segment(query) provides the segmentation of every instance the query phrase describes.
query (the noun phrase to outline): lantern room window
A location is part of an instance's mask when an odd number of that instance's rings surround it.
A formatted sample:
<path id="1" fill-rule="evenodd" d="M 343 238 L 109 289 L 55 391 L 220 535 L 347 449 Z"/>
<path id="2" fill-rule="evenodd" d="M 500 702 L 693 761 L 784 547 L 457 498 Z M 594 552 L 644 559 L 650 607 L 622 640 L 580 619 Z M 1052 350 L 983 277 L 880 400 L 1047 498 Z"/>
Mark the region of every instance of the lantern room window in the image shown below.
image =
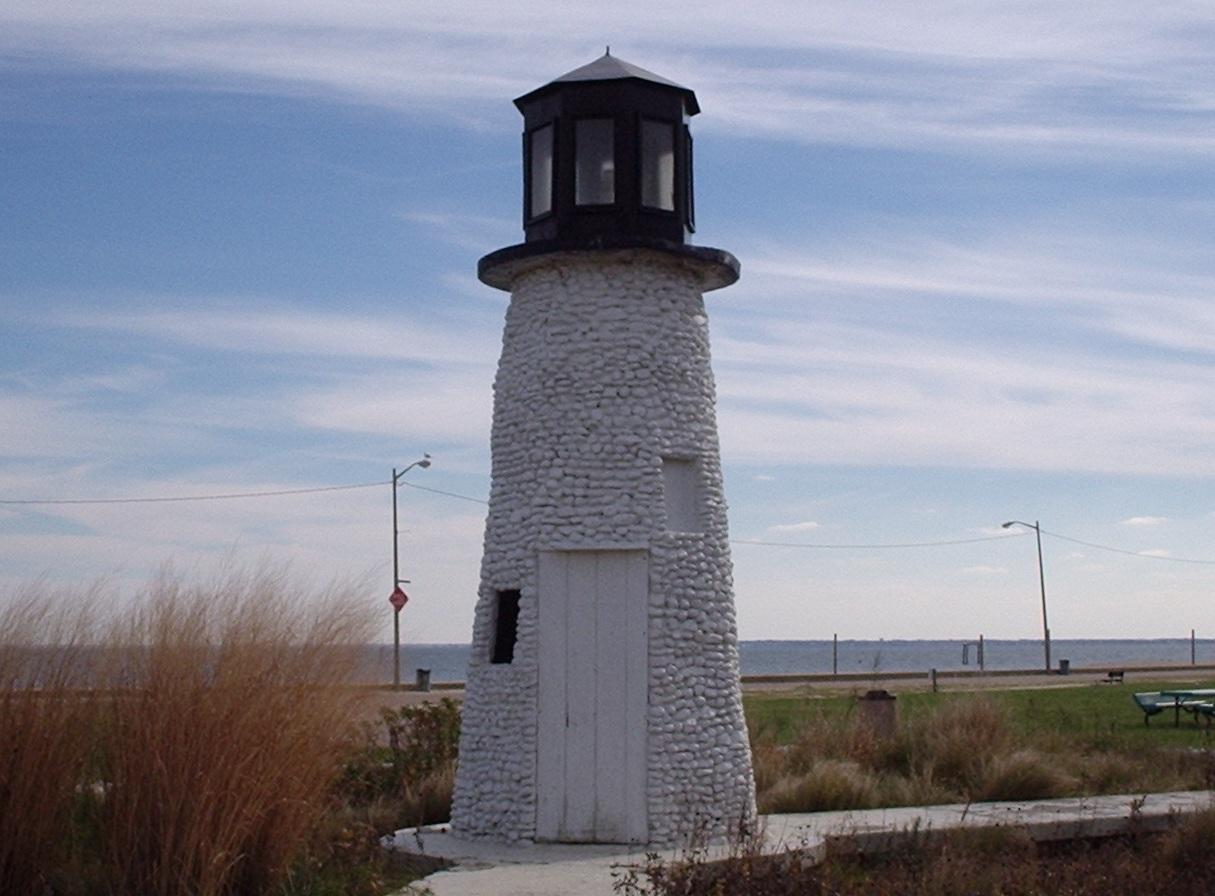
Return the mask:
<path id="1" fill-rule="evenodd" d="M 577 205 L 609 205 L 615 203 L 615 173 L 614 128 L 612 119 L 580 119 L 575 124 L 575 200 Z"/>
<path id="2" fill-rule="evenodd" d="M 553 127 L 550 123 L 531 132 L 528 143 L 528 176 L 529 180 L 528 201 L 528 218 L 533 219 L 552 212 L 553 184 Z"/>
<path id="3" fill-rule="evenodd" d="M 689 232 L 695 232 L 694 186 L 693 179 L 693 141 L 689 128 L 685 125 L 683 130 L 686 150 L 685 179 L 684 193 L 685 197 L 685 224 Z"/>
<path id="4" fill-rule="evenodd" d="M 674 127 L 671 123 L 643 119 L 641 123 L 640 146 L 641 154 L 641 204 L 646 207 L 668 211 L 675 211 L 675 146 Z"/>

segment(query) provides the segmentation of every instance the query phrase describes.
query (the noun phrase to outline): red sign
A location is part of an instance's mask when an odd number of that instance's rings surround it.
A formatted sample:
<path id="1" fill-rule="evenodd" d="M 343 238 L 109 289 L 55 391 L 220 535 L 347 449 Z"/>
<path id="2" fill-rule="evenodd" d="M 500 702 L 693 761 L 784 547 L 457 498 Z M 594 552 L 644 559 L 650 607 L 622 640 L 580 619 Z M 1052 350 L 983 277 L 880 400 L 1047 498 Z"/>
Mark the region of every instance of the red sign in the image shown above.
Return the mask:
<path id="1" fill-rule="evenodd" d="M 397 613 L 404 607 L 408 600 L 408 597 L 401 587 L 397 586 L 388 599 Z"/>

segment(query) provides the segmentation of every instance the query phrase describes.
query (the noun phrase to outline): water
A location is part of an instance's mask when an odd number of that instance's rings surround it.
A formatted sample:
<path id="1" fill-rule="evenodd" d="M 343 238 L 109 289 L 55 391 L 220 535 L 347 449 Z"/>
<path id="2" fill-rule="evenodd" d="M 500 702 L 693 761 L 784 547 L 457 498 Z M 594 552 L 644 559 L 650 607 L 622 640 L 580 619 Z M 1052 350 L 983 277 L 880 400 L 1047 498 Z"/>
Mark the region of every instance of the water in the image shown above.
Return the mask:
<path id="1" fill-rule="evenodd" d="M 943 671 L 978 669 L 977 643 L 954 640 L 888 640 L 876 641 L 840 640 L 838 651 L 838 671 L 842 674 L 867 674 L 877 672 L 924 672 L 933 668 Z M 1112 668 L 1141 665 L 1186 664 L 1190 662 L 1190 639 L 1110 640 L 1056 639 L 1051 642 L 1052 665 L 1056 668 L 1060 659 L 1067 659 L 1072 666 L 1108 666 Z M 832 643 L 828 641 L 745 641 L 740 644 L 740 662 L 743 675 L 769 675 L 832 672 Z M 1042 640 L 984 640 L 985 668 L 991 670 L 1040 669 L 1045 666 Z M 1215 640 L 1204 639 L 1196 642 L 1197 662 L 1215 662 Z"/>
<path id="2" fill-rule="evenodd" d="M 957 640 L 840 640 L 838 647 L 838 672 L 844 674 L 944 671 L 978 669 L 977 643 Z M 1073 639 L 1052 641 L 1052 663 L 1056 668 L 1060 659 L 1068 659 L 1072 666 L 1122 666 L 1180 664 L 1190 663 L 1190 639 L 1096 640 Z M 832 641 L 776 641 L 741 641 L 740 658 L 742 675 L 776 675 L 832 672 Z M 430 668 L 432 682 L 462 682 L 465 678 L 470 646 L 451 644 L 402 645 L 402 682 L 413 683 L 416 668 Z M 985 645 L 985 665 L 987 670 L 1040 669 L 1045 664 L 1041 640 L 986 640 Z M 375 667 L 383 672 L 379 680 L 392 681 L 392 645 L 376 645 Z M 1196 642 L 1197 663 L 1215 664 L 1215 639 L 1201 639 Z"/>

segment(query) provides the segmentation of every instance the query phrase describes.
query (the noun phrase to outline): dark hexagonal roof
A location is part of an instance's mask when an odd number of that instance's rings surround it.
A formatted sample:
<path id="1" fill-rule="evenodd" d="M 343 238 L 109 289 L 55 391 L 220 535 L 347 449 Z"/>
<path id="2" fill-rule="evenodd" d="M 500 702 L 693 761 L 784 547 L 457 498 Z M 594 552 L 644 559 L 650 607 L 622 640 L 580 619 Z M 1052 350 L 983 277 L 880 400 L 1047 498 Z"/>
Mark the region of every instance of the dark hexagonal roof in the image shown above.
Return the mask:
<path id="1" fill-rule="evenodd" d="M 679 84 L 610 54 L 610 49 L 602 57 L 571 71 L 536 89 L 516 99 L 515 104 L 520 106 L 542 94 L 557 89 L 562 85 L 579 82 L 635 79 L 654 83 L 680 91 L 684 94 L 688 114 L 693 115 L 699 113 L 699 107 L 693 91 Z"/>

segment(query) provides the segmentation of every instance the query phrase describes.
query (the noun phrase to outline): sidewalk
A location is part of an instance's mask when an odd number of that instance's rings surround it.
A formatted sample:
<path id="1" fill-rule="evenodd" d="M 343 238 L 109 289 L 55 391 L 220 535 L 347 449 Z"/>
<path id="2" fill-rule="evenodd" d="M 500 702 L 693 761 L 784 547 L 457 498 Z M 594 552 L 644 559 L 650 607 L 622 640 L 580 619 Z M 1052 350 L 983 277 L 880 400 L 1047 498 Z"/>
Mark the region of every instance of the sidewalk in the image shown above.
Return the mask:
<path id="1" fill-rule="evenodd" d="M 762 820 L 766 852 L 794 848 L 822 855 L 830 843 L 833 848 L 882 851 L 910 834 L 982 826 L 1022 826 L 1037 840 L 1106 836 L 1120 832 L 1134 824 L 1140 829 L 1161 829 L 1169 825 L 1173 815 L 1215 807 L 1215 790 L 1141 795 L 1125 795 L 1052 800 L 902 808 L 764 816 Z M 423 882 L 435 896 L 613 896 L 613 871 L 643 862 L 646 851 L 643 847 L 584 844 L 529 844 L 514 846 L 456 839 L 444 826 L 398 831 L 394 841 L 397 849 L 455 861 L 456 867 L 427 877 Z M 663 856 L 678 857 L 678 850 L 665 850 Z"/>

